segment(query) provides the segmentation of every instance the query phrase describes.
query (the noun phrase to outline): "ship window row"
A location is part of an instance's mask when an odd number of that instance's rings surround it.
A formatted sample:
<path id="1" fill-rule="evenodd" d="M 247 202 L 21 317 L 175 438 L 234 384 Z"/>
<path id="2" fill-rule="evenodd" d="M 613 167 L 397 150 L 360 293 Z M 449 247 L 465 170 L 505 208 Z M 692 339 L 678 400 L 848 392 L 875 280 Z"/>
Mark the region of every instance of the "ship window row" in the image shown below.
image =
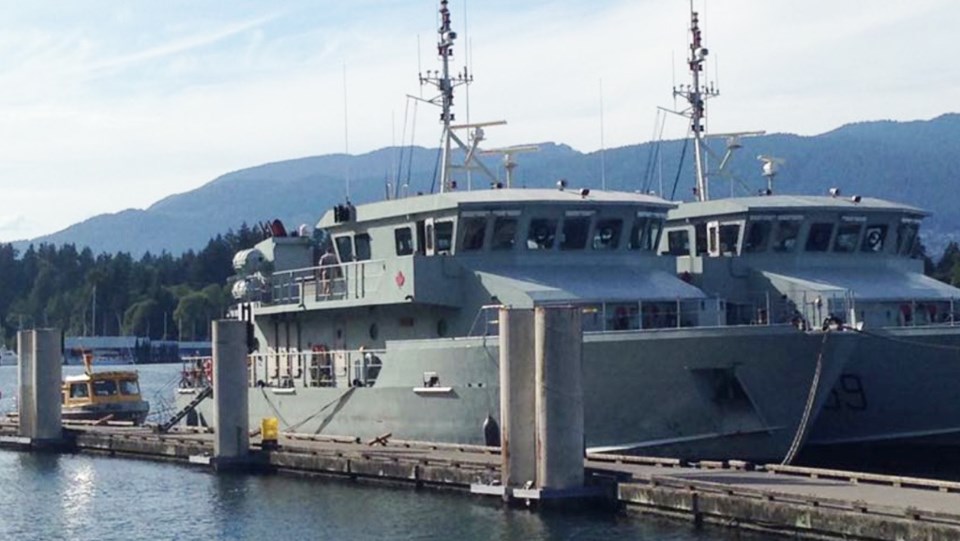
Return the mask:
<path id="1" fill-rule="evenodd" d="M 622 249 L 653 252 L 658 245 L 663 224 L 663 214 L 640 212 L 635 216 L 626 213 L 622 216 L 597 215 L 595 211 L 568 211 L 559 215 L 535 215 L 525 219 L 519 211 L 480 211 L 472 215 L 465 213 L 457 221 L 452 218 L 419 220 L 413 224 L 392 228 L 394 252 L 397 256 L 449 254 L 453 252 L 455 246 L 460 253 L 474 253 L 482 251 L 503 252 L 519 249 L 530 251 L 576 251 L 580 250 L 611 251 Z M 372 239 L 371 234 L 363 233 L 334 235 L 333 242 L 340 262 L 371 260 L 374 254 L 373 242 L 390 242 L 389 235 L 381 241 L 377 232 Z"/>
<path id="2" fill-rule="evenodd" d="M 743 221 L 724 223 L 716 222 L 700 223 L 692 226 L 694 249 L 691 253 L 690 227 L 672 228 L 668 232 L 660 252 L 675 255 L 700 255 L 731 256 L 762 252 L 791 253 L 803 251 L 813 253 L 892 253 L 908 257 L 914 253 L 918 237 L 919 219 L 905 218 L 894 224 L 887 222 L 870 222 L 859 216 L 842 216 L 839 221 L 807 221 L 801 216 L 766 217 L 762 216 Z"/>
<path id="3" fill-rule="evenodd" d="M 527 221 L 525 230 L 521 230 L 522 221 L 516 216 L 463 216 L 458 224 L 461 230 L 459 250 L 463 252 L 478 252 L 487 248 L 492 251 L 510 251 L 518 245 L 529 251 L 575 251 L 588 249 L 598 251 L 616 250 L 624 247 L 631 250 L 653 251 L 659 240 L 662 218 L 658 216 L 638 216 L 632 220 L 619 217 L 596 216 L 593 211 L 570 211 L 563 216 L 533 216 Z M 629 235 L 626 242 L 622 242 L 627 231 Z"/>
<path id="4" fill-rule="evenodd" d="M 592 211 L 583 211 L 579 215 L 572 212 L 562 217 L 532 217 L 525 223 L 526 227 L 522 232 L 519 211 L 500 216 L 482 215 L 462 216 L 456 225 L 453 220 L 417 221 L 416 244 L 412 226 L 394 228 L 395 254 L 401 256 L 417 253 L 429 255 L 451 252 L 459 228 L 459 251 L 463 253 L 478 252 L 486 249 L 496 252 L 511 251 L 518 245 L 529 251 L 617 250 L 622 247 L 639 251 L 653 251 L 658 244 L 663 221 L 661 216 L 638 216 L 632 220 L 616 217 L 596 217 Z M 352 255 L 349 235 L 336 239 L 339 253 Z M 628 230 L 627 242 L 622 242 Z"/>

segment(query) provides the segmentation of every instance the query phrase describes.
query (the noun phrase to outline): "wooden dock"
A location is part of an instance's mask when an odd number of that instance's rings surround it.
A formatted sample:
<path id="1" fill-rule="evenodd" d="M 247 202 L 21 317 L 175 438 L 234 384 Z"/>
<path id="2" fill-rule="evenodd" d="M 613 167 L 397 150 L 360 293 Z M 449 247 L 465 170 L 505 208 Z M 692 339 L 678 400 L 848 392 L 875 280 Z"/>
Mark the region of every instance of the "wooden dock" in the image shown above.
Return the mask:
<path id="1" fill-rule="evenodd" d="M 761 531 L 802 538 L 884 540 L 960 540 L 960 483 L 842 471 L 767 465 L 756 466 L 736 461 L 687 464 L 679 460 L 590 454 L 585 461 L 587 482 L 628 513 L 657 514 L 696 522 Z M 98 454 L 297 475 L 329 476 L 467 491 L 472 487 L 499 485 L 499 448 L 468 445 L 422 443 L 388 439 L 365 441 L 351 438 L 282 433 L 277 450 L 263 450 L 256 443 L 249 462 L 220 464 L 213 460 L 213 439 L 211 433 L 180 431 L 160 435 L 148 428 L 97 426 L 76 426 L 67 431 L 70 437 L 57 445 L 46 445 L 47 450 Z M 15 425 L 0 425 L 0 448 L 33 450 L 32 443 L 17 436 Z"/>

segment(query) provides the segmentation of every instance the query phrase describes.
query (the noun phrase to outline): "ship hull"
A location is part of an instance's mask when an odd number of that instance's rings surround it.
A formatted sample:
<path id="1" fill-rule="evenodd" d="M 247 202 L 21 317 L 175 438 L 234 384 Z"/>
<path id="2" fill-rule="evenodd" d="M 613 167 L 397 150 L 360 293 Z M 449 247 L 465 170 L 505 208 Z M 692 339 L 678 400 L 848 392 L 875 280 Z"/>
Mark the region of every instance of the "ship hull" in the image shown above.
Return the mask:
<path id="1" fill-rule="evenodd" d="M 862 335 L 856 350 L 831 393 L 812 429 L 809 440 L 813 446 L 874 445 L 960 445 L 960 369 L 960 327 L 927 326 L 882 329 Z"/>
<path id="2" fill-rule="evenodd" d="M 823 339 L 823 335 L 799 332 L 790 327 L 754 326 L 601 333 L 585 335 L 583 349 L 583 384 L 586 445 L 589 451 L 695 458 L 762 460 L 783 458 L 796 434 L 807 402 L 819 358 L 823 363 L 812 407 L 813 416 L 821 408 L 853 348 L 855 337 L 843 332 Z M 389 433 L 397 439 L 485 444 L 483 425 L 488 416 L 499 422 L 498 342 L 496 337 L 388 343 L 379 380 L 374 387 L 325 388 L 296 386 L 289 388 L 257 387 L 249 389 L 251 423 L 255 426 L 262 417 L 278 417 L 283 431 L 371 438 Z M 194 420 L 201 424 L 212 421 L 212 404 L 209 400 L 201 404 Z M 425 373 L 438 375 L 434 387 L 424 386 Z M 184 405 L 192 398 L 185 394 L 177 399 Z"/>

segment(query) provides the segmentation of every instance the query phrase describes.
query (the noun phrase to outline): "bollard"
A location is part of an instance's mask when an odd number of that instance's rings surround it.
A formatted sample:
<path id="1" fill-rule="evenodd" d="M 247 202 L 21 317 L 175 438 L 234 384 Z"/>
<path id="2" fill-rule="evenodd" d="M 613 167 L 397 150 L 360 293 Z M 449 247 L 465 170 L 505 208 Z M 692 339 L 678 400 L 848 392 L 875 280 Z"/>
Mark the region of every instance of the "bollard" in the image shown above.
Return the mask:
<path id="1" fill-rule="evenodd" d="M 535 314 L 535 390 L 537 473 L 536 478 L 538 488 L 554 490 L 581 489 L 584 484 L 584 421 L 582 379 L 582 335 L 580 311 L 577 307 L 537 307 Z"/>
<path id="2" fill-rule="evenodd" d="M 241 461 L 247 457 L 249 452 L 249 412 L 246 330 L 246 322 L 234 320 L 217 320 L 212 324 L 213 350 L 213 423 L 215 431 L 214 444 L 214 459 L 220 462 Z"/>
<path id="3" fill-rule="evenodd" d="M 19 391 L 18 400 L 20 436 L 36 442 L 58 442 L 62 440 L 62 406 L 61 402 L 62 370 L 62 354 L 59 331 L 52 329 L 24 331 L 18 332 L 18 365 Z"/>
<path id="4" fill-rule="evenodd" d="M 535 483 L 536 473 L 534 375 L 533 310 L 501 308 L 499 312 L 501 450 L 502 471 L 501 484 L 507 489 L 503 491 L 504 500 L 509 500 L 512 488 L 521 487 L 531 481 Z"/>

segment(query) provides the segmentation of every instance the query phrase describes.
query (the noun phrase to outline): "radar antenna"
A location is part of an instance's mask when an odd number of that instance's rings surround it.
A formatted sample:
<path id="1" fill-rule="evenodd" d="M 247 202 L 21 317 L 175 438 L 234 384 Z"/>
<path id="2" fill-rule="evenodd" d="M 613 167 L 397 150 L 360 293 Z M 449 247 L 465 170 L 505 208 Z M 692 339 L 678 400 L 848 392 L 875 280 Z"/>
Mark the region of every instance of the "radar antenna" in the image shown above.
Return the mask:
<path id="1" fill-rule="evenodd" d="M 539 150 L 539 146 L 535 145 L 519 145 L 507 147 L 484 150 L 479 154 L 488 155 L 502 155 L 505 174 L 506 187 L 511 189 L 513 181 L 513 170 L 518 166 L 517 162 L 513 160 L 514 155 L 519 153 L 534 152 Z"/>

